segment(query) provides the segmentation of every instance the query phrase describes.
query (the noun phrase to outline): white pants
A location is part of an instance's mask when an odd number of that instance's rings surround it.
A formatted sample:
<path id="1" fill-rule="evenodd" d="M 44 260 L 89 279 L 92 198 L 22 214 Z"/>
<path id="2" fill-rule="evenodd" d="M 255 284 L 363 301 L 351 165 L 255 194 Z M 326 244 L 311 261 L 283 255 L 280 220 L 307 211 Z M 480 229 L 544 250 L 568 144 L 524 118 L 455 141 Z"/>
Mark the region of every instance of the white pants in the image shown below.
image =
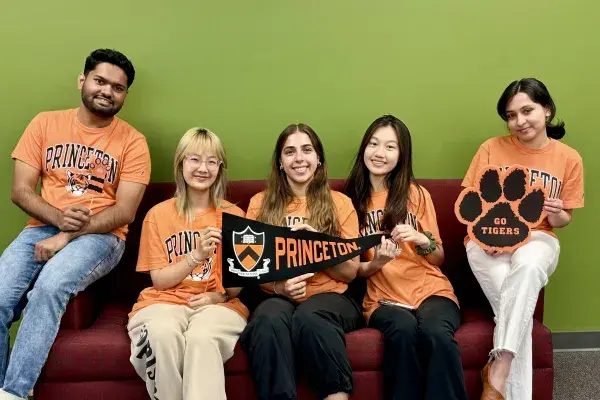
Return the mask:
<path id="1" fill-rule="evenodd" d="M 547 233 L 534 231 L 529 242 L 511 253 L 503 253 L 498 256 L 490 256 L 471 240 L 467 245 L 467 257 L 472 270 L 491 306 L 495 315 L 494 346 L 491 355 L 496 358 L 500 351 L 507 351 L 514 354 L 508 379 L 506 398 L 510 400 L 532 400 L 532 340 L 533 316 L 540 290 L 547 284 L 549 277 L 556 268 L 560 251 L 559 241 Z"/>
<path id="2" fill-rule="evenodd" d="M 235 345 L 246 324 L 245 320 L 233 310 L 219 305 L 207 305 L 195 310 L 183 305 L 155 304 L 139 310 L 129 322 L 128 329 L 131 342 L 131 354 L 130 361 L 138 374 L 146 383 L 146 387 L 151 400 L 174 400 L 191 399 L 226 400 L 223 363 L 232 357 Z"/>

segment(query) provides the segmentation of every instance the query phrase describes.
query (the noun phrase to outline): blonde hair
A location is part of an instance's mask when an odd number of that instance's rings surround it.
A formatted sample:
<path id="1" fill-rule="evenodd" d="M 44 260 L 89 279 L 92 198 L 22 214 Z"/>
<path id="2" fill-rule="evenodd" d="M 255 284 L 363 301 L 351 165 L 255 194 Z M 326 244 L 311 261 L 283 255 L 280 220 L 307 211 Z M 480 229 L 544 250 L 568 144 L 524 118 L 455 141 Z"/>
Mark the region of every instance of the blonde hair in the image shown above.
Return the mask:
<path id="1" fill-rule="evenodd" d="M 219 169 L 216 179 L 210 188 L 210 200 L 212 205 L 216 208 L 222 206 L 227 184 L 227 161 L 225 151 L 218 136 L 212 132 L 206 129 L 197 127 L 188 130 L 180 140 L 175 153 L 174 162 L 174 176 L 176 184 L 175 196 L 177 209 L 180 216 L 186 219 L 187 222 L 192 222 L 194 218 L 188 193 L 188 186 L 183 175 L 183 161 L 190 155 L 195 154 L 210 153 L 219 159 L 222 163 Z"/>

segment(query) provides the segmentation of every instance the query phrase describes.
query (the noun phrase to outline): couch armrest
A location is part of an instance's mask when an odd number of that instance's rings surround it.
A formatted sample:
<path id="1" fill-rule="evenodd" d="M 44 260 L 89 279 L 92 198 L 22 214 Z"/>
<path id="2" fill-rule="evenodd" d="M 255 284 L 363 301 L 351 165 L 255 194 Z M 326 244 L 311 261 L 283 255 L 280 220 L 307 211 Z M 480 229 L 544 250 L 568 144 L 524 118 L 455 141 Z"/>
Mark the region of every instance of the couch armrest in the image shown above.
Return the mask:
<path id="1" fill-rule="evenodd" d="M 93 286 L 82 292 L 81 292 L 71 299 L 67 306 L 65 313 L 62 318 L 60 327 L 63 329 L 69 329 L 82 330 L 90 327 L 98 317 L 100 310 L 100 299 L 97 292 Z"/>

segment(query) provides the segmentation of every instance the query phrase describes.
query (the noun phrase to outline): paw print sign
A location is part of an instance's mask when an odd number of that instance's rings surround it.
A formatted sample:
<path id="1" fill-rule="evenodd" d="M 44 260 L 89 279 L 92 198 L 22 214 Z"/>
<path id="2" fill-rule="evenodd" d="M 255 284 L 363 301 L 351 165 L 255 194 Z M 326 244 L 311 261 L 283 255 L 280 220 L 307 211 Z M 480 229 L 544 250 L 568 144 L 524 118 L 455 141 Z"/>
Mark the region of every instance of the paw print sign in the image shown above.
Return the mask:
<path id="1" fill-rule="evenodd" d="M 455 213 L 459 221 L 466 225 L 469 237 L 483 249 L 492 250 L 512 251 L 526 243 L 530 237 L 531 229 L 540 223 L 545 215 L 543 209 L 545 194 L 541 187 L 532 187 L 528 185 L 530 178 L 530 172 L 524 167 L 515 165 L 504 171 L 494 166 L 486 166 L 476 181 L 476 188 L 465 188 L 460 194 L 455 204 Z"/>

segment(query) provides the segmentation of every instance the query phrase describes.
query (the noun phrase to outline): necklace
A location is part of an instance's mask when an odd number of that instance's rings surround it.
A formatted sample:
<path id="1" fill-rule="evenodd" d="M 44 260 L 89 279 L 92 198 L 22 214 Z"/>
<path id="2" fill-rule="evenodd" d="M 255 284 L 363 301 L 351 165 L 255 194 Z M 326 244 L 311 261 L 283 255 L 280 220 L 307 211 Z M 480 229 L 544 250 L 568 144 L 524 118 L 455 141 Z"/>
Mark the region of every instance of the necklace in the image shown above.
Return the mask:
<path id="1" fill-rule="evenodd" d="M 87 147 L 87 151 L 85 163 L 85 169 L 89 179 L 94 181 L 96 183 L 100 183 L 103 187 L 104 183 L 104 178 L 103 173 L 108 169 L 109 161 L 108 157 L 103 159 L 99 154 L 94 161 L 90 163 L 90 158 L 93 154 L 89 151 L 89 147 L 85 142 L 82 136 L 78 131 L 76 127 L 76 123 L 78 119 L 79 110 L 78 109 L 72 122 L 72 139 L 74 144 L 76 142 L 75 135 L 77 135 L 82 145 Z M 104 133 L 99 143 L 94 148 L 96 153 L 104 153 L 101 147 L 105 139 L 112 136 L 118 122 L 115 122 L 114 125 L 110 131 Z M 92 205 L 95 198 L 95 194 L 92 194 L 88 208 L 91 210 Z M 102 192 L 102 187 L 100 190 L 96 190 L 100 193 Z"/>

